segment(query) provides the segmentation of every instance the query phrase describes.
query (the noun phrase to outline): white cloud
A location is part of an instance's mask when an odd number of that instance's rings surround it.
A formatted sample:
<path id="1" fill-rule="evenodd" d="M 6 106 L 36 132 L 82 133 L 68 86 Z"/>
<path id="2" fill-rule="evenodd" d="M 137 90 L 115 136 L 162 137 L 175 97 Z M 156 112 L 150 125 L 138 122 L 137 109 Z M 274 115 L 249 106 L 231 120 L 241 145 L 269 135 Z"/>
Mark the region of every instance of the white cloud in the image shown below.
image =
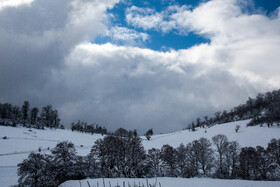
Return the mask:
<path id="1" fill-rule="evenodd" d="M 159 12 L 155 12 L 155 10 L 148 8 L 140 8 L 133 6 L 126 10 L 126 21 L 128 24 L 138 28 L 142 28 L 145 30 L 154 29 L 159 31 L 160 30 L 164 32 L 168 32 L 171 30 L 175 27 L 175 22 L 171 20 L 168 19 L 168 15 L 173 8 L 170 7 L 167 11 Z"/>
<path id="2" fill-rule="evenodd" d="M 115 27 L 108 28 L 104 34 L 104 36 L 109 36 L 114 41 L 120 41 L 118 40 L 124 41 L 129 43 L 140 42 L 146 42 L 149 37 L 150 36 L 146 33 L 140 32 L 124 27 L 115 26 Z"/>
<path id="3" fill-rule="evenodd" d="M 0 12 L 2 8 L 3 9 L 7 7 L 17 7 L 23 5 L 27 5 L 31 4 L 34 0 L 1 0 L 0 3 Z"/>
<path id="4" fill-rule="evenodd" d="M 177 30 L 181 33 L 185 33 L 192 32 L 210 39 L 210 45 L 200 45 L 190 50 L 197 55 L 189 55 L 185 57 L 194 63 L 201 61 L 222 66 L 235 76 L 240 76 L 254 82 L 258 81 L 274 88 L 280 86 L 280 80 L 276 82 L 278 75 L 276 69 L 280 69 L 279 56 L 278 52 L 280 49 L 280 24 L 279 7 L 276 11 L 274 17 L 270 17 L 257 13 L 248 14 L 242 11 L 246 3 L 239 0 L 213 0 L 201 4 L 192 10 L 185 6 L 172 6 L 161 12 L 156 12 L 152 10 L 134 7 L 128 9 L 126 17 L 128 23 L 134 26 L 145 30 L 152 29 L 162 31 L 163 33 L 171 31 L 173 29 Z M 252 78 L 252 75 L 256 75 L 258 78 Z"/>

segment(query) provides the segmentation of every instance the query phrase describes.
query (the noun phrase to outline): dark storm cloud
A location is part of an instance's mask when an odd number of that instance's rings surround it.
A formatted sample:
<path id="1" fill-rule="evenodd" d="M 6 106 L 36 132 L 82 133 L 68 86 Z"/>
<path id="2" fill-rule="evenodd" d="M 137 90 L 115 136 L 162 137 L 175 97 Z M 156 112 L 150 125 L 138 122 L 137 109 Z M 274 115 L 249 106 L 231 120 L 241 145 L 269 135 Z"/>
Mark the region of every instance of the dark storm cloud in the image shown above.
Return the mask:
<path id="1" fill-rule="evenodd" d="M 108 6 L 114 4 L 107 1 L 104 3 L 98 3 L 98 1 L 85 1 L 80 0 L 72 1 L 64 0 L 60 1 L 54 0 L 35 0 L 29 6 L 25 5 L 15 7 L 10 6 L 0 10 L 0 53 L 1 59 L 0 78 L 1 102 L 9 101 L 18 104 L 22 103 L 26 99 L 30 100 L 34 105 L 39 104 L 54 103 L 58 102 L 54 99 L 58 94 L 50 84 L 52 79 L 52 70 L 63 68 L 64 64 L 63 60 L 68 54 L 71 49 L 78 43 L 87 39 L 93 38 L 105 27 L 102 22 L 107 18 L 104 14 Z"/>

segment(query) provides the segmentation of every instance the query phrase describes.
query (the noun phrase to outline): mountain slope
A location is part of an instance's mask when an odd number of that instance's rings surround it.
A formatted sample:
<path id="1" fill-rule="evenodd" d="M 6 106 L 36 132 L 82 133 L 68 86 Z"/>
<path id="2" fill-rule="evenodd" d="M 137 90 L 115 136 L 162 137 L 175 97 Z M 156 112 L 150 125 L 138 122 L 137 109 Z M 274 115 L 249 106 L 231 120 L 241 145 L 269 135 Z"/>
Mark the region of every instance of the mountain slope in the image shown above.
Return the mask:
<path id="1" fill-rule="evenodd" d="M 257 126 L 253 126 L 247 127 L 246 124 L 251 120 L 243 120 L 245 121 L 240 121 L 221 124 L 215 125 L 209 128 L 198 128 L 193 132 L 188 130 L 184 130 L 172 133 L 166 134 L 156 135 L 152 136 L 151 141 L 143 140 L 143 144 L 146 149 L 151 149 L 149 148 L 155 147 L 160 148 L 163 144 L 168 144 L 176 148 L 180 143 L 186 144 L 192 141 L 201 137 L 208 138 L 210 141 L 213 136 L 219 134 L 223 134 L 227 136 L 230 141 L 238 141 L 242 147 L 248 146 L 252 146 L 254 147 L 258 145 L 266 147 L 268 142 L 273 138 L 280 138 L 280 128 L 274 126 L 270 127 L 262 126 L 264 127 Z M 240 125 L 240 129 L 236 134 L 235 129 L 236 125 Z"/>
<path id="2" fill-rule="evenodd" d="M 77 132 L 73 132 L 69 130 L 53 129 L 40 130 L 34 129 L 20 128 L 0 126 L 0 184 L 6 184 L 3 186 L 8 186 L 14 184 L 16 184 L 17 180 L 16 172 L 18 163 L 22 162 L 32 151 L 37 152 L 40 148 L 42 152 L 47 153 L 59 142 L 67 140 L 74 143 L 79 155 L 87 155 L 90 151 L 91 147 L 97 139 L 102 138 L 101 134 L 88 134 Z M 231 142 L 235 140 L 239 142 L 241 146 L 255 146 L 260 145 L 266 147 L 268 142 L 273 138 L 279 138 L 280 132 L 280 128 L 273 126 L 269 128 L 265 126 L 261 127 L 257 126 L 245 127 L 249 120 L 244 121 L 234 122 L 216 125 L 209 128 L 198 128 L 194 133 L 188 130 L 184 130 L 167 134 L 161 134 L 152 136 L 151 140 L 149 142 L 143 135 L 142 142 L 146 150 L 153 148 L 160 148 L 165 144 L 169 144 L 174 147 L 176 147 L 181 143 L 186 144 L 201 137 L 205 137 L 209 139 L 218 134 L 225 134 Z M 241 126 L 240 130 L 236 133 L 235 130 L 236 124 Z M 7 139 L 3 139 L 6 135 Z"/>

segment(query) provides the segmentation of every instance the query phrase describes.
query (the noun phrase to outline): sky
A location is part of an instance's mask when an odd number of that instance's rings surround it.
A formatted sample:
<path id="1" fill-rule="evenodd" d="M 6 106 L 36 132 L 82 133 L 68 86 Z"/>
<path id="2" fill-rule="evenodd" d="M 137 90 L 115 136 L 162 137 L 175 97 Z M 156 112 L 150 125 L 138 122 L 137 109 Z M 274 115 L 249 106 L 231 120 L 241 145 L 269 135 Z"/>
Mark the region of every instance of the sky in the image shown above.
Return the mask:
<path id="1" fill-rule="evenodd" d="M 96 122 L 112 131 L 118 128 L 136 129 L 141 133 L 152 127 L 157 134 L 181 130 L 198 117 L 211 116 L 217 111 L 226 110 L 245 102 L 248 97 L 255 97 L 257 93 L 262 93 L 280 88 L 280 1 L 272 0 L 164 0 L 160 1 L 156 0 L 102 0 L 0 0 L 0 102 L 21 105 L 27 99 L 32 106 L 41 107 L 50 104 L 58 111 L 64 125 L 81 120 L 90 123 Z"/>

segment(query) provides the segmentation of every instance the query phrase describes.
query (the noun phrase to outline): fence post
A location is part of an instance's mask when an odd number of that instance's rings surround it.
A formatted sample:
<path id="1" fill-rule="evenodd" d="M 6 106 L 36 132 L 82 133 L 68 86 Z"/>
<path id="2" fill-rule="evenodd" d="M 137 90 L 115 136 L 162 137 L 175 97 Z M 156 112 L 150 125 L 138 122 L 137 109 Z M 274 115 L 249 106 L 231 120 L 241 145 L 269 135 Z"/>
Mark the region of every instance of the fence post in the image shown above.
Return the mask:
<path id="1" fill-rule="evenodd" d="M 89 183 L 89 181 L 87 181 L 88 186 L 91 187 Z"/>

